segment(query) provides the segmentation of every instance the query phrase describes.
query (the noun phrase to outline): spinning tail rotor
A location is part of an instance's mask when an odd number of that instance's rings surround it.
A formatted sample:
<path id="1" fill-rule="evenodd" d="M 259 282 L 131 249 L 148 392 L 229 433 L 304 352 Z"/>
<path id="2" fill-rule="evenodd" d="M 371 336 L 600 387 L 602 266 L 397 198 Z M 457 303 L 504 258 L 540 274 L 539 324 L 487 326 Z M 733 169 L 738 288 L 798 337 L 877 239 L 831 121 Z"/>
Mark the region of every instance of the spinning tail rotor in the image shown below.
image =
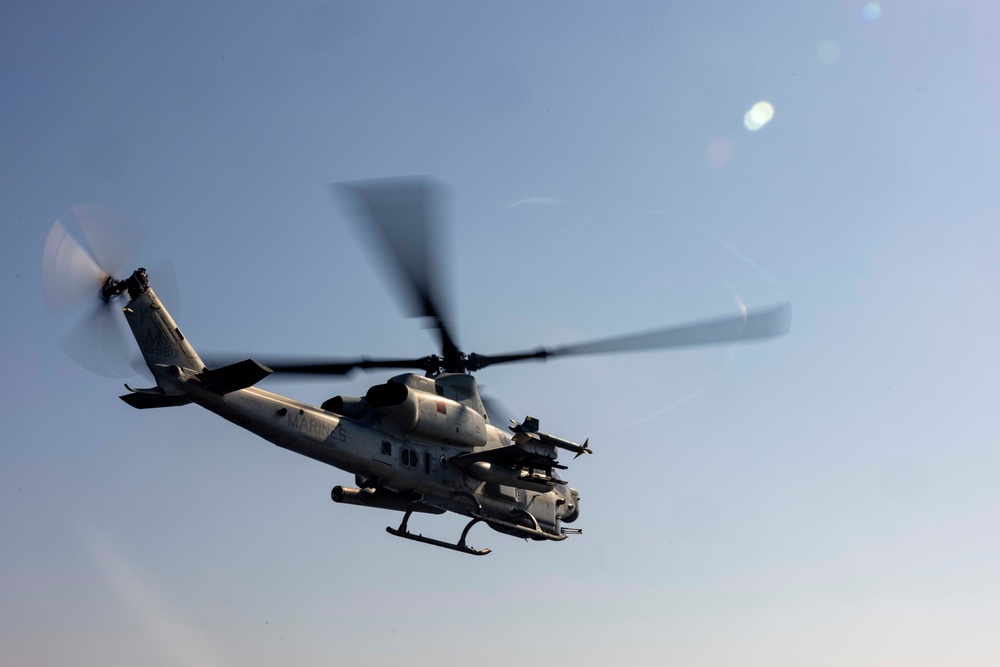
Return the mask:
<path id="1" fill-rule="evenodd" d="M 134 348 L 120 312 L 121 300 L 116 298 L 123 290 L 124 281 L 118 280 L 132 273 L 133 266 L 144 254 L 146 233 L 123 212 L 101 204 L 78 204 L 54 223 L 46 239 L 43 251 L 41 281 L 44 300 L 61 338 L 62 348 L 81 366 L 101 376 L 120 378 L 134 376 L 137 371 L 132 362 Z M 169 303 L 176 304 L 177 286 L 172 267 L 165 261 L 159 261 L 154 268 L 159 291 Z"/>

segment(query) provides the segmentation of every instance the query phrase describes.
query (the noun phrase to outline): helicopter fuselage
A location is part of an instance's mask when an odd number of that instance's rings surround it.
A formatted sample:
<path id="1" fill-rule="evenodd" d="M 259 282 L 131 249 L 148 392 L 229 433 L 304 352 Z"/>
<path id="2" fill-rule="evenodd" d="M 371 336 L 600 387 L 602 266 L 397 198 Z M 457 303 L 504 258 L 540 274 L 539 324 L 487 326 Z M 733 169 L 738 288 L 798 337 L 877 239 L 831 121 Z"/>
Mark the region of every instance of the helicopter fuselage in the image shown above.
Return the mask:
<path id="1" fill-rule="evenodd" d="M 393 534 L 478 555 L 489 552 L 465 546 L 467 530 L 480 521 L 503 533 L 540 540 L 559 540 L 579 531 L 562 527 L 579 515 L 579 495 L 553 472 L 559 468 L 555 446 L 515 431 L 513 438 L 490 423 L 473 378 L 466 374 L 444 374 L 437 378 L 408 373 L 371 388 L 365 398 L 337 397 L 317 407 L 252 386 L 271 371 L 252 360 L 208 370 L 141 274 L 131 276 L 125 315 L 157 387 L 132 391 L 121 398 L 136 408 L 166 407 L 194 403 L 280 447 L 354 474 L 357 487 L 336 486 L 331 493 L 335 502 L 406 512 L 399 529 L 387 529 Z M 432 513 L 454 512 L 473 518 L 456 545 L 409 533 L 405 525 L 413 511 Z"/>

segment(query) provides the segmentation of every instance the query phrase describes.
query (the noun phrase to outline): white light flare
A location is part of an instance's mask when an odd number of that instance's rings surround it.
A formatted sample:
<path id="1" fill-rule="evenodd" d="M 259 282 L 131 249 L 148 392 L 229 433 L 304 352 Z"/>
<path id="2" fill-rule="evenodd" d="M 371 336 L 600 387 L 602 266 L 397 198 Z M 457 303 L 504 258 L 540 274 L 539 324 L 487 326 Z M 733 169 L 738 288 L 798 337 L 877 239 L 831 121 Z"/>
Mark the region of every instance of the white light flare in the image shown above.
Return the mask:
<path id="1" fill-rule="evenodd" d="M 734 153 L 734 146 L 732 141 L 724 137 L 718 137 L 711 142 L 706 151 L 706 156 L 710 164 L 714 166 L 721 166 L 730 161 Z"/>
<path id="2" fill-rule="evenodd" d="M 880 4 L 875 2 L 870 2 L 863 7 L 861 13 L 862 18 L 865 22 L 872 23 L 879 19 L 882 10 Z"/>
<path id="3" fill-rule="evenodd" d="M 773 119 L 774 113 L 774 108 L 772 104 L 766 101 L 759 101 L 744 115 L 744 124 L 747 129 L 751 131 L 756 131 L 761 129 Z"/>
<path id="4" fill-rule="evenodd" d="M 147 640 L 155 645 L 156 653 L 172 664 L 199 665 L 218 665 L 223 664 L 218 655 L 211 651 L 200 630 L 176 617 L 161 600 L 142 570 L 136 567 L 99 531 L 83 527 L 80 535 L 90 551 L 98 570 L 104 575 L 123 604 L 135 617 L 137 623 L 142 629 L 137 641 Z"/>
<path id="5" fill-rule="evenodd" d="M 827 40 L 822 42 L 817 46 L 816 53 L 817 59 L 823 64 L 832 64 L 839 60 L 841 53 L 840 47 L 835 41 Z"/>

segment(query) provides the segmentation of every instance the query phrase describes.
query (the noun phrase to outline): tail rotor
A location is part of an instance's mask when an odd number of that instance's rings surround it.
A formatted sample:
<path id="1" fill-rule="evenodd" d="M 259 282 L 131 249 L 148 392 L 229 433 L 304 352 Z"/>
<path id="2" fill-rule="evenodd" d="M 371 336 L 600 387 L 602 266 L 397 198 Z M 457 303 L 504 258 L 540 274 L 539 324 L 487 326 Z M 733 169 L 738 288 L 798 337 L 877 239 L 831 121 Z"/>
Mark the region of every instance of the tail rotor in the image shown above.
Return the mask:
<path id="1" fill-rule="evenodd" d="M 133 364 L 134 346 L 130 341 L 120 309 L 124 302 L 105 288 L 110 282 L 125 277 L 136 267 L 131 264 L 146 255 L 146 235 L 143 229 L 122 212 L 103 204 L 78 204 L 53 224 L 43 247 L 41 278 L 43 296 L 64 350 L 84 368 L 105 377 L 122 378 L 133 376 L 137 371 Z M 164 301 L 176 303 L 176 278 L 168 261 L 157 262 L 156 274 L 158 289 Z"/>

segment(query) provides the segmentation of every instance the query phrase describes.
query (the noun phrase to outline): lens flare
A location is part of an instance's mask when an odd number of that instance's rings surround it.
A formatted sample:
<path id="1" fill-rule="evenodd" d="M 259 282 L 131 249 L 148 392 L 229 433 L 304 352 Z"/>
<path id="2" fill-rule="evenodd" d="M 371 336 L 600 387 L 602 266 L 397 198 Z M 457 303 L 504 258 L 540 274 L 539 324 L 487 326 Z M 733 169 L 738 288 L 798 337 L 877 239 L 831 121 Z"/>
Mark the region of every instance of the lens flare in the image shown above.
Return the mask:
<path id="1" fill-rule="evenodd" d="M 772 120 L 774 115 L 774 108 L 772 104 L 766 101 L 759 101 L 744 115 L 744 124 L 747 129 L 751 131 L 756 131 L 762 128 Z"/>
<path id="2" fill-rule="evenodd" d="M 840 47 L 835 41 L 827 40 L 822 42 L 817 46 L 816 53 L 817 59 L 823 64 L 831 64 L 839 60 L 841 53 Z"/>
<path id="3" fill-rule="evenodd" d="M 732 157 L 734 152 L 734 146 L 731 140 L 724 137 L 720 137 L 713 140 L 709 145 L 706 151 L 706 156 L 710 164 L 717 166 L 721 166 L 728 162 Z"/>
<path id="4" fill-rule="evenodd" d="M 863 20 L 870 23 L 875 21 L 881 16 L 881 7 L 879 3 L 871 2 L 865 5 L 862 9 L 861 14 Z"/>

